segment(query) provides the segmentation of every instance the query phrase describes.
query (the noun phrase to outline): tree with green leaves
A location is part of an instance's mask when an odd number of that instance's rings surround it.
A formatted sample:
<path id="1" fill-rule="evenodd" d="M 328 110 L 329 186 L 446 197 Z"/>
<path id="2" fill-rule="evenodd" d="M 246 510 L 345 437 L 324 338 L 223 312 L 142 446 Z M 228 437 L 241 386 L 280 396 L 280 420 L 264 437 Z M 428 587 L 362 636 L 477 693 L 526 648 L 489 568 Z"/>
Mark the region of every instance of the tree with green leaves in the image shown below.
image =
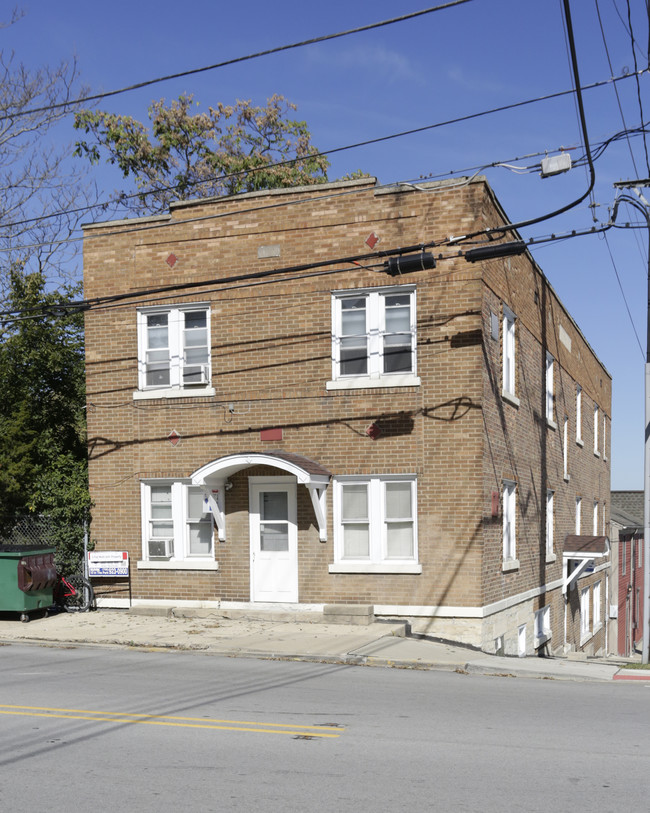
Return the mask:
<path id="1" fill-rule="evenodd" d="M 71 304 L 80 292 L 78 286 L 48 292 L 44 275 L 38 272 L 26 273 L 23 267 L 13 266 L 10 270 L 5 315 L 0 330 L 0 528 L 6 536 L 18 520 L 30 517 L 47 522 L 45 539 L 57 547 L 57 562 L 67 570 L 78 562 L 83 548 L 83 528 L 90 506 L 87 484 L 87 461 L 84 406 L 85 396 L 83 330 L 83 314 Z"/>
<path id="2" fill-rule="evenodd" d="M 207 197 L 326 182 L 329 161 L 313 147 L 306 122 L 290 118 L 297 107 L 279 95 L 272 96 L 264 107 L 252 105 L 250 101 L 238 101 L 232 106 L 220 104 L 200 113 L 192 95 L 184 94 L 167 106 L 164 99 L 153 103 L 148 110 L 151 130 L 132 117 L 91 110 L 83 110 L 75 115 L 75 128 L 88 137 L 77 142 L 76 154 L 96 164 L 104 154 L 108 162 L 118 167 L 124 178 L 133 178 L 136 194 L 120 193 L 121 203 L 140 214 L 165 211 L 172 200 Z"/>

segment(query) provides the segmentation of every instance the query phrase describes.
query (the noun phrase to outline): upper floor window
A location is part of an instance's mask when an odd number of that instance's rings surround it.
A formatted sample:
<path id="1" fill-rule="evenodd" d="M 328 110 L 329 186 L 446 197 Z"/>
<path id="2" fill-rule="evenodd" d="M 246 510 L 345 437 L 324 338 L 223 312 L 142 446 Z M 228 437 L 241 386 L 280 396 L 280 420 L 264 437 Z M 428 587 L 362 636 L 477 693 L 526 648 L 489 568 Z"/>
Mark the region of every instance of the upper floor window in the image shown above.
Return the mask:
<path id="1" fill-rule="evenodd" d="M 594 446 L 593 450 L 595 455 L 599 457 L 599 422 L 600 414 L 598 405 L 594 405 Z"/>
<path id="2" fill-rule="evenodd" d="M 575 532 L 576 536 L 581 534 L 581 517 L 582 497 L 576 497 L 575 506 Z"/>
<path id="3" fill-rule="evenodd" d="M 550 353 L 546 353 L 546 414 L 547 422 L 554 425 L 554 358 Z"/>
<path id="4" fill-rule="evenodd" d="M 385 475 L 367 477 L 347 476 L 336 479 L 334 491 L 335 533 L 335 564 L 330 567 L 330 571 L 353 570 L 360 572 L 419 572 L 421 567 L 417 563 L 417 536 L 416 523 L 417 511 L 416 480 L 412 476 Z"/>
<path id="5" fill-rule="evenodd" d="M 395 287 L 365 291 L 341 292 L 333 296 L 332 332 L 333 342 L 332 352 L 333 366 L 331 388 L 346 387 L 414 385 L 420 383 L 416 376 L 416 322 L 415 291 L 412 287 Z"/>
<path id="6" fill-rule="evenodd" d="M 202 560 L 214 561 L 213 530 L 212 514 L 205 510 L 204 496 L 200 488 L 180 481 L 152 480 L 141 484 L 141 497 L 143 546 L 143 560 L 151 562 L 196 562 Z"/>
<path id="7" fill-rule="evenodd" d="M 182 390 L 209 387 L 211 378 L 210 343 L 210 311 L 208 305 L 189 305 L 170 308 L 147 309 L 138 312 L 139 378 L 139 390 Z"/>
<path id="8" fill-rule="evenodd" d="M 576 441 L 579 445 L 583 443 L 582 438 L 582 388 L 580 385 L 576 385 Z"/>
<path id="9" fill-rule="evenodd" d="M 504 305 L 503 310 L 503 392 L 514 397 L 515 394 L 516 378 L 515 355 L 515 315 L 511 310 Z"/>

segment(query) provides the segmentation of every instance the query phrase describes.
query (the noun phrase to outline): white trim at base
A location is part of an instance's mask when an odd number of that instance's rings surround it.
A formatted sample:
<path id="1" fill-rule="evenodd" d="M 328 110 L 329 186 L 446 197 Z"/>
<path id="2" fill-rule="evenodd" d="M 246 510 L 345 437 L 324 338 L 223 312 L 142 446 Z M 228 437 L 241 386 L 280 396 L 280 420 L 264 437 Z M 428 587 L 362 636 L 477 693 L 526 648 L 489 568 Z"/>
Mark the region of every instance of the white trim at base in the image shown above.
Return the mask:
<path id="1" fill-rule="evenodd" d="M 245 602 L 223 601 L 219 599 L 202 601 L 196 600 L 150 599 L 133 599 L 130 606 L 170 607 L 168 608 L 181 607 L 192 609 L 209 609 L 254 610 L 292 612 L 303 612 L 308 611 L 323 612 L 324 604 L 292 604 L 264 602 Z"/>
<path id="2" fill-rule="evenodd" d="M 375 615 L 423 617 L 458 618 L 484 618 L 503 611 L 541 595 L 545 594 L 562 587 L 564 581 L 560 579 L 547 584 L 482 607 L 460 606 L 439 606 L 379 605 L 375 605 Z"/>
<path id="3" fill-rule="evenodd" d="M 176 560 L 138 560 L 135 567 L 139 570 L 147 569 L 150 570 L 183 570 L 206 571 L 215 571 L 219 569 L 219 565 L 217 561 L 212 560 L 208 561 Z"/>
<path id="4" fill-rule="evenodd" d="M 101 597 L 101 596 L 96 599 L 98 609 L 106 608 L 107 609 L 129 609 L 131 606 L 131 601 L 127 598 L 115 598 Z"/>
<path id="5" fill-rule="evenodd" d="M 340 562 L 328 565 L 328 569 L 329 573 L 351 573 L 374 574 L 422 574 L 422 565 L 418 563 L 401 563 L 386 561 L 381 563 L 347 562 Z"/>

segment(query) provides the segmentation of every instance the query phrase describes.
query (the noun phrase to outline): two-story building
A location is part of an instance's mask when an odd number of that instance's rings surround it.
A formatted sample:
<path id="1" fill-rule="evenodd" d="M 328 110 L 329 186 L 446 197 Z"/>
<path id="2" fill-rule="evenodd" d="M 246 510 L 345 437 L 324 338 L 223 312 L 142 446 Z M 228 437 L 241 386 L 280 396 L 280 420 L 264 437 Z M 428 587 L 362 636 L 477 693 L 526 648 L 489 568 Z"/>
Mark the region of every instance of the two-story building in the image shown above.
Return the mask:
<path id="1" fill-rule="evenodd" d="M 379 187 L 367 179 L 173 204 L 168 214 L 85 226 L 84 261 L 90 490 L 94 503 L 91 537 L 98 551 L 129 551 L 130 579 L 98 581 L 96 588 L 103 606 L 281 607 L 317 611 L 330 604 L 371 604 L 377 617 L 409 618 L 415 631 L 510 654 L 604 648 L 607 606 L 611 379 L 529 253 L 468 261 L 466 251 L 486 240 L 448 242 L 449 238 L 509 223 L 486 180 L 464 182 Z M 492 234 L 493 242 L 515 241 L 516 233 Z"/>

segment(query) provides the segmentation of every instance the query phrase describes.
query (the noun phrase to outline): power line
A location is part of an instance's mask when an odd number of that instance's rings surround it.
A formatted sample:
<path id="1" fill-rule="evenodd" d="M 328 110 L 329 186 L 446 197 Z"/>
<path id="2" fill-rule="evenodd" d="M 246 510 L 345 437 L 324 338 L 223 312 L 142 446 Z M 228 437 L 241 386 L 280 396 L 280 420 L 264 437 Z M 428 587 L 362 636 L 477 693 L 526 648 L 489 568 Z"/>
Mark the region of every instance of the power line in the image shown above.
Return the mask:
<path id="1" fill-rule="evenodd" d="M 603 24 L 600 12 L 599 4 L 598 0 L 595 1 L 596 10 L 602 38 L 610 71 L 612 72 L 613 68 L 607 43 Z M 614 85 L 614 89 L 618 107 L 624 129 L 627 129 L 627 125 L 623 111 L 621 100 L 618 92 L 618 88 Z M 635 160 L 631 144 L 628 137 L 628 145 L 632 162 L 635 172 L 635 176 L 639 178 L 639 173 L 637 169 Z"/>
<path id="2" fill-rule="evenodd" d="M 571 61 L 574 77 L 575 92 L 578 104 L 579 115 L 586 155 L 590 172 L 590 183 L 588 189 L 578 198 L 572 202 L 550 213 L 506 226 L 485 229 L 455 238 L 451 238 L 449 242 L 463 242 L 476 236 L 483 235 L 501 234 L 539 223 L 557 216 L 576 207 L 590 195 L 595 185 L 595 171 L 590 149 L 580 81 L 574 35 L 570 9 L 569 0 L 563 0 L 567 35 L 569 43 Z"/>
<path id="3" fill-rule="evenodd" d="M 420 127 L 318 152 L 313 157 L 326 156 L 341 152 L 435 129 L 532 104 L 573 94 L 575 90 L 571 89 L 549 94 L 470 114 Z M 26 219 L 10 224 L 12 226 L 21 226 L 58 216 L 103 208 L 120 202 L 118 200 L 106 202 Z M 595 89 L 630 78 L 634 75 L 628 73 L 582 86 L 583 91 Z M 300 159 L 287 159 L 282 161 L 246 171 L 252 173 L 288 165 Z M 80 237 L 61 241 L 21 245 L 16 248 L 35 248 L 47 245 L 58 245 L 81 240 Z M 245 172 L 227 174 L 214 179 L 219 180 L 240 177 Z M 151 192 L 172 191 L 178 187 L 171 185 L 166 187 L 159 187 Z M 495 162 L 481 166 L 468 169 L 485 169 L 496 166 L 504 162 Z M 160 228 L 164 224 L 138 227 L 142 230 Z M 123 197 L 130 199 L 142 196 L 142 192 L 138 192 Z M 605 142 L 605 147 L 622 134 L 618 133 Z M 15 250 L 15 248 L 0 247 L 0 252 Z M 642 74 L 650 71 L 645 68 L 638 72 Z M 221 217 L 225 215 L 211 215 L 206 218 Z M 204 179 L 194 184 L 206 183 Z M 194 222 L 193 219 L 178 222 Z M 3 239 L 12 239 L 9 235 Z M 601 149 L 597 155 L 603 154 Z"/>
<path id="4" fill-rule="evenodd" d="M 644 351 L 638 334 L 632 316 L 619 274 L 606 233 L 605 233 L 604 239 L 618 284 L 625 306 L 631 326 L 641 353 L 643 359 L 645 356 Z"/>
<path id="5" fill-rule="evenodd" d="M 635 40 L 632 23 L 630 2 L 627 0 L 628 24 L 632 47 L 632 53 L 634 62 L 635 72 L 638 68 L 635 46 Z M 643 106 L 639 81 L 637 76 L 636 83 L 637 97 L 640 113 L 640 119 L 642 123 L 644 119 Z M 645 135 L 643 139 L 646 166 L 650 175 L 650 161 L 648 153 L 648 147 Z"/>
<path id="6" fill-rule="evenodd" d="M 394 24 L 419 17 L 465 3 L 471 0 L 451 0 L 446 3 L 389 19 L 331 34 L 319 36 L 298 42 L 275 47 L 243 56 L 237 57 L 217 63 L 140 82 L 122 88 L 82 97 L 74 100 L 12 113 L 8 115 L 0 116 L 1 121 L 48 111 L 61 108 L 68 108 L 110 97 L 175 79 L 197 74 L 282 52 Z"/>

